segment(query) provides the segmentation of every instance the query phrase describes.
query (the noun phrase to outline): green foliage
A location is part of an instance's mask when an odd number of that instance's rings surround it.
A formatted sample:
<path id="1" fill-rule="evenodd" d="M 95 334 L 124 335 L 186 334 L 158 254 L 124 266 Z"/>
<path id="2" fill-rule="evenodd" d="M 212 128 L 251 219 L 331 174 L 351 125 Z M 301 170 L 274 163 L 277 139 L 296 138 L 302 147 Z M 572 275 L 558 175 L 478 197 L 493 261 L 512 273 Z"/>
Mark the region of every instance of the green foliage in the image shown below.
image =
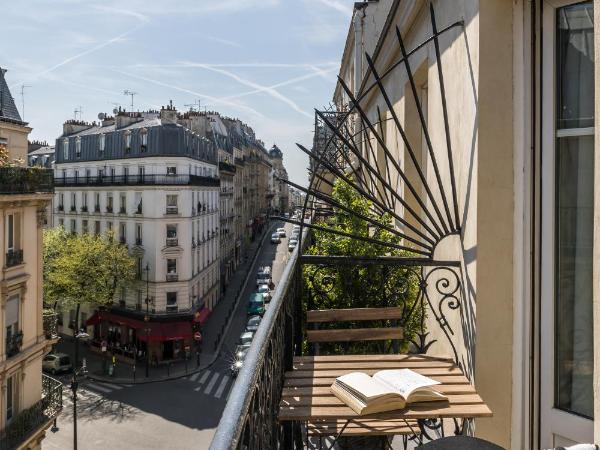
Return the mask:
<path id="1" fill-rule="evenodd" d="M 406 351 L 411 340 L 420 326 L 422 315 L 420 308 L 413 308 L 419 296 L 419 280 L 416 273 L 410 267 L 404 266 L 370 265 L 356 265 L 324 266 L 304 265 L 303 272 L 305 291 L 309 296 L 305 306 L 309 309 L 333 309 L 402 306 L 406 312 L 398 324 L 404 327 L 404 338 L 397 350 Z M 381 245 L 314 229 L 313 245 L 307 249 L 307 253 L 317 255 L 368 256 L 414 256 L 407 252 Z M 334 215 L 327 220 L 327 227 L 357 236 L 370 237 L 383 242 L 397 245 L 402 243 L 398 236 L 382 228 L 375 227 L 364 220 L 339 209 L 334 209 Z M 377 216 L 371 209 L 372 203 L 358 194 L 350 185 L 339 179 L 334 184 L 332 196 L 338 202 L 353 211 L 392 228 L 392 217 L 387 213 Z M 391 342 L 380 343 L 376 341 L 347 344 L 320 344 L 320 353 L 388 353 L 391 348 Z M 319 329 L 334 328 L 344 328 L 384 327 L 392 324 L 388 321 L 373 321 L 371 322 L 353 322 L 321 324 Z"/>
<path id="2" fill-rule="evenodd" d="M 118 290 L 135 279 L 135 261 L 129 254 L 127 248 L 114 240 L 112 234 L 99 235 L 85 234 L 80 235 L 68 233 L 62 226 L 44 231 L 44 302 L 50 306 L 59 306 L 64 310 L 69 310 L 82 305 L 98 306 L 111 304 Z"/>

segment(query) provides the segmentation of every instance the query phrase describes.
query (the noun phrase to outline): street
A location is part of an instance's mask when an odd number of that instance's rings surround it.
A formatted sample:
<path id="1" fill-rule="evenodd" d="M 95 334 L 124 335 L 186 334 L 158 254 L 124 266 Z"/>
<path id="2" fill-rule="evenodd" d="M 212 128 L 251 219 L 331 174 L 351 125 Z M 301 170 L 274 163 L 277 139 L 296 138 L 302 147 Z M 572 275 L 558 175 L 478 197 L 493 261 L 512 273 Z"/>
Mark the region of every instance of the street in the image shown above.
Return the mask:
<path id="1" fill-rule="evenodd" d="M 286 223 L 287 237 L 278 245 L 271 244 L 269 231 L 254 264 L 240 302 L 235 310 L 219 356 L 214 364 L 207 369 L 179 379 L 145 384 L 120 384 L 81 379 L 78 392 L 78 449 L 108 448 L 113 449 L 137 448 L 150 449 L 207 449 L 219 420 L 234 381 L 229 372 L 229 366 L 233 358 L 233 352 L 237 341 L 246 324 L 246 300 L 255 289 L 255 277 L 258 266 L 273 264 L 273 282 L 277 285 L 290 255 L 287 245 L 292 226 Z M 67 449 L 73 446 L 73 421 L 72 394 L 69 388 L 70 374 L 59 376 L 64 385 L 63 395 L 64 407 L 57 424 L 58 430 L 54 432 L 49 429 L 42 443 L 43 449 Z"/>

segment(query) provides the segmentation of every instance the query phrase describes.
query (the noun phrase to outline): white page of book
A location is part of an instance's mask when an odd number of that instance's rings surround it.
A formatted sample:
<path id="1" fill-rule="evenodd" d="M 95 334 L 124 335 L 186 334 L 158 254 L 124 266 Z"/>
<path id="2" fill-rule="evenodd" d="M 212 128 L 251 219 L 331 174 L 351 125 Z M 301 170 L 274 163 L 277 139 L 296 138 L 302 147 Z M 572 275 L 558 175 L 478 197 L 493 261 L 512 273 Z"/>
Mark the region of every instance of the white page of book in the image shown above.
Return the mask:
<path id="1" fill-rule="evenodd" d="M 390 387 L 378 382 L 368 375 L 361 372 L 353 372 L 339 377 L 338 381 L 344 384 L 363 395 L 367 400 L 382 395 L 389 394 L 395 392 Z"/>
<path id="2" fill-rule="evenodd" d="M 415 372 L 409 369 L 400 369 L 398 370 L 386 370 L 380 371 L 374 374 L 373 378 L 380 381 L 384 384 L 386 384 L 402 395 L 404 399 L 408 399 L 409 395 L 420 388 L 433 386 L 441 383 L 431 379 Z"/>

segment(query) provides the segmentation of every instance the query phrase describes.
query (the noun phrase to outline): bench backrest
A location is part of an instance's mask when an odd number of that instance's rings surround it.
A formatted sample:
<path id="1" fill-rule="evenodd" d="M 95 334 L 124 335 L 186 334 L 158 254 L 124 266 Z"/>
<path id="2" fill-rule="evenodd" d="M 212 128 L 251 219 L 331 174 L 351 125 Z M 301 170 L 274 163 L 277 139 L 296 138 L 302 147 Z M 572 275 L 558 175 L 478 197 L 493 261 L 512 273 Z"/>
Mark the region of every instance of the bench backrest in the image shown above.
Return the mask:
<path id="1" fill-rule="evenodd" d="M 382 340 L 397 340 L 403 338 L 403 328 L 398 326 L 393 326 L 382 328 L 321 329 L 307 329 L 307 336 L 308 342 L 312 343 L 333 342 L 373 341 Z M 399 320 L 402 315 L 402 307 L 384 307 L 382 308 L 366 308 L 346 309 L 324 310 L 315 310 L 307 311 L 307 323 L 312 324 L 338 322 L 346 322 L 392 320 Z"/>

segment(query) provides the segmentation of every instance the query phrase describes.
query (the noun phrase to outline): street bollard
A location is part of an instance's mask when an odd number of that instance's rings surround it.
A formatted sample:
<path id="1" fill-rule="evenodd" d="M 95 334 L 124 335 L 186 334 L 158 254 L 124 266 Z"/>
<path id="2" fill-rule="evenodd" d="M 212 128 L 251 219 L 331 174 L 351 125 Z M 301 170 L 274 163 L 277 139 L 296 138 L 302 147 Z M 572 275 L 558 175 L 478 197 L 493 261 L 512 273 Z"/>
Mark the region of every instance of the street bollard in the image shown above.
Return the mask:
<path id="1" fill-rule="evenodd" d="M 188 370 L 188 360 L 186 356 L 185 363 L 185 372 L 187 376 Z"/>
<path id="2" fill-rule="evenodd" d="M 134 362 L 133 369 L 133 380 L 135 384 L 136 378 L 136 366 Z"/>
<path id="3" fill-rule="evenodd" d="M 169 375 L 170 377 L 170 374 L 171 362 L 169 362 L 167 366 L 168 377 Z"/>

